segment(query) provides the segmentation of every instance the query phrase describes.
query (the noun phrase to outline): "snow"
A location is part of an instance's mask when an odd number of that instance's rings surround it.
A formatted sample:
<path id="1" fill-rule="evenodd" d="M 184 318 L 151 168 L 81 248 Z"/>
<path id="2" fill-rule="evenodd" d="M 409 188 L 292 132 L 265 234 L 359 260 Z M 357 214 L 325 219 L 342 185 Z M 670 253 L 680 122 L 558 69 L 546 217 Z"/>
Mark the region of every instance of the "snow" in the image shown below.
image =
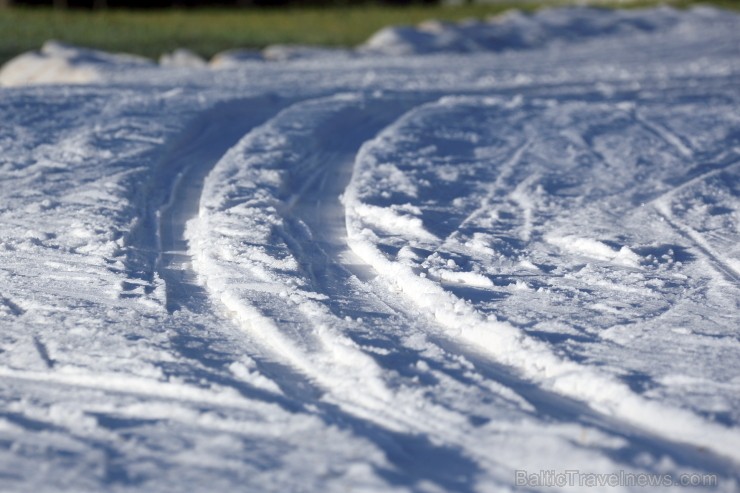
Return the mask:
<path id="1" fill-rule="evenodd" d="M 416 26 L 388 27 L 379 31 L 360 47 L 361 52 L 380 53 L 399 56 L 425 54 L 439 52 L 458 52 L 462 53 L 529 49 L 551 45 L 565 46 L 595 37 L 602 39 L 644 36 L 656 30 L 683 29 L 683 23 L 696 22 L 696 18 L 712 17 L 717 14 L 710 9 L 695 9 L 689 14 L 680 15 L 676 10 L 665 8 L 653 10 L 648 21 L 639 10 L 619 10 L 599 11 L 595 9 L 569 7 L 571 8 L 544 9 L 533 14 L 511 11 L 484 21 L 469 20 L 458 23 L 428 21 Z"/>
<path id="2" fill-rule="evenodd" d="M 199 68 L 206 67 L 206 61 L 198 55 L 190 50 L 182 48 L 179 49 L 175 50 L 171 53 L 166 53 L 161 56 L 159 61 L 160 65 L 168 67 Z"/>
<path id="3" fill-rule="evenodd" d="M 81 48 L 54 41 L 47 41 L 38 52 L 30 52 L 22 54 L 7 62 L 0 70 L 0 87 L 24 86 L 30 84 L 84 84 L 103 81 L 106 77 L 106 73 L 152 64 L 147 59 L 127 54 L 112 54 L 96 50 Z"/>
<path id="4" fill-rule="evenodd" d="M 164 55 L 159 64 L 53 43 L 7 63 L 1 74 L 0 130 L 0 476 L 7 491 L 511 491 L 552 490 L 545 484 L 518 484 L 516 471 L 579 471 L 584 474 L 715 475 L 719 482 L 696 490 L 735 491 L 740 483 L 740 309 L 740 91 L 740 17 L 716 9 L 621 11 L 569 8 L 456 24 L 435 23 L 384 29 L 355 51 L 292 46 L 224 53 L 207 63 L 185 49 Z M 587 491 L 586 484 L 570 484 L 561 491 Z M 619 485 L 616 491 L 640 491 L 637 486 Z"/>

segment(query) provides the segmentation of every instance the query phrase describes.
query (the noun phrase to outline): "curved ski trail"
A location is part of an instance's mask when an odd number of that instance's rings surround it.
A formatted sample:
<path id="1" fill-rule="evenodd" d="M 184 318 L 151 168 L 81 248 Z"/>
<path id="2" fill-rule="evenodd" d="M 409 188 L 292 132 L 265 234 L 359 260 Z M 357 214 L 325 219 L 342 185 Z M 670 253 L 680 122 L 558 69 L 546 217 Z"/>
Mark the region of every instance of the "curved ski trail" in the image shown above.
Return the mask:
<path id="1" fill-rule="evenodd" d="M 277 363 L 295 368 L 320 389 L 319 408 L 330 415 L 339 411 L 391 433 L 407 447 L 412 436 L 422 436 L 458 450 L 489 474 L 499 475 L 507 467 L 495 459 L 493 451 L 516 427 L 511 423 L 525 421 L 534 434 L 543 434 L 563 447 L 580 447 L 574 440 L 552 435 L 546 424 L 553 417 L 566 423 L 574 420 L 597 435 L 625 438 L 640 447 L 671 455 L 678 463 L 705 463 L 709 470 L 729 471 L 721 459 L 700 457 L 690 449 L 589 410 L 546 389 L 534 387 L 481 359 L 477 346 L 467 348 L 439 326 L 440 321 L 429 321 L 416 309 L 401 305 L 362 259 L 348 248 L 343 207 L 338 198 L 350 178 L 358 149 L 381 130 L 424 101 L 417 97 L 363 96 L 349 94 L 297 103 L 249 134 L 220 161 L 206 180 L 199 217 L 187 230 L 196 269 L 212 295 L 231 311 L 249 338 Z M 537 418 L 528 398 L 537 403 Z M 322 403 L 338 406 L 335 412 Z"/>
<path id="2" fill-rule="evenodd" d="M 431 435 L 455 433 L 459 442 L 463 433 L 455 431 L 466 421 L 463 416 L 438 410 L 440 419 L 446 414 L 451 423 L 428 422 L 420 426 L 416 417 L 406 413 L 413 405 L 394 407 L 393 402 L 414 400 L 412 393 L 390 383 L 382 368 L 345 334 L 363 323 L 349 314 L 374 313 L 382 308 L 354 307 L 354 311 L 341 309 L 341 300 L 332 300 L 322 291 L 313 289 L 333 280 L 325 271 L 328 262 L 318 250 L 312 250 L 312 233 L 296 211 L 303 208 L 307 190 L 315 188 L 320 191 L 328 173 L 343 171 L 325 166 L 326 162 L 341 163 L 351 160 L 357 147 L 398 115 L 403 109 L 397 100 L 378 109 L 379 101 L 372 101 L 372 111 L 363 108 L 362 98 L 350 95 L 298 103 L 252 133 L 220 163 L 207 180 L 200 218 L 189 231 L 197 268 L 211 291 L 232 311 L 251 337 L 272 353 L 274 358 L 299 370 L 323 389 L 326 401 L 334 403 L 353 414 L 395 432 L 428 432 L 430 427 L 436 430 Z"/>
<path id="3" fill-rule="evenodd" d="M 171 312 L 185 305 L 192 309 L 200 310 L 193 301 L 202 302 L 208 299 L 202 297 L 201 288 L 197 283 L 197 276 L 192 268 L 185 231 L 186 223 L 197 216 L 204 180 L 218 160 L 246 134 L 278 111 L 286 103 L 267 97 L 225 103 L 209 111 L 195 123 L 177 148 L 160 167 L 162 171 L 156 179 L 161 185 L 152 188 L 169 191 L 165 203 L 157 211 L 159 257 L 157 261 L 157 270 L 165 282 L 167 293 L 167 308 Z M 178 170 L 174 176 L 168 170 L 173 166 L 168 163 L 176 163 Z"/>
<path id="4" fill-rule="evenodd" d="M 431 104 L 408 114 L 363 147 L 358 156 L 352 181 L 345 195 L 350 247 L 365 261 L 375 268 L 391 289 L 395 289 L 404 294 L 407 300 L 446 329 L 450 336 L 469 343 L 498 362 L 516 369 L 543 388 L 586 403 L 593 408 L 635 427 L 647 430 L 667 440 L 694 444 L 735 460 L 740 460 L 737 436 L 724 426 L 709 422 L 690 412 L 669 407 L 636 394 L 624 384 L 592 367 L 558 356 L 549 345 L 534 339 L 513 325 L 482 313 L 473 305 L 458 297 L 439 283 L 418 272 L 414 262 L 391 260 L 394 253 L 401 258 L 404 246 L 396 253 L 393 237 L 410 238 L 411 246 L 421 251 L 434 251 L 440 240 L 424 231 L 405 231 L 397 225 L 414 222 L 421 226 L 422 209 L 415 210 L 413 204 L 421 201 L 412 185 L 415 177 L 421 183 L 423 171 L 415 171 L 418 161 L 401 162 L 412 178 L 395 178 L 396 188 L 386 192 L 396 200 L 386 200 L 376 186 L 392 174 L 383 164 L 396 138 L 400 149 L 408 149 L 412 140 L 406 135 L 425 131 L 418 129 L 435 121 L 457 121 L 441 113 L 449 112 L 449 100 L 442 100 L 437 105 Z M 384 201 L 394 205 L 384 209 L 387 219 L 381 219 L 373 204 Z M 488 101 L 480 105 L 501 106 L 501 102 Z M 451 131 L 438 130 L 438 135 L 456 135 Z M 412 202 L 409 206 L 398 205 L 403 199 Z M 469 278 L 478 279 L 479 274 L 469 274 Z M 463 103 L 475 105 L 476 101 L 472 99 Z M 378 238 L 389 240 L 384 245 Z"/>
<path id="5" fill-rule="evenodd" d="M 317 405 L 331 418 L 354 416 L 360 420 L 353 428 L 357 434 L 367 427 L 376 429 L 374 439 L 393 440 L 382 447 L 392 456 L 396 447 L 416 449 L 416 456 L 399 459 L 418 474 L 452 487 L 453 470 L 445 471 L 434 466 L 441 454 L 458 469 L 471 460 L 489 479 L 492 474 L 505 484 L 507 466 L 497 462 L 492 451 L 504 425 L 492 416 L 477 423 L 469 418 L 470 413 L 491 414 L 508 422 L 521 419 L 532 407 L 518 395 L 499 384 L 483 382 L 459 355 L 424 356 L 425 351 L 439 352 L 411 322 L 374 297 L 350 270 L 365 278 L 368 273 L 336 240 L 343 219 L 337 197 L 331 197 L 348 176 L 356 149 L 415 102 L 416 98 L 388 100 L 347 95 L 298 103 L 250 134 L 218 164 L 206 181 L 200 216 L 187 230 L 197 267 L 210 291 L 232 312 L 250 338 L 271 354 L 274 361 L 293 367 L 311 380 L 323 393 Z M 344 257 L 348 271 L 331 257 L 336 254 Z M 406 338 L 415 343 L 398 346 L 398 341 Z M 542 423 L 532 423 L 548 435 Z M 488 443 L 480 438 L 483 434 L 492 440 Z"/>
<path id="6" fill-rule="evenodd" d="M 225 312 L 211 300 L 194 270 L 185 231 L 188 221 L 197 217 L 204 181 L 218 161 L 249 132 L 290 104 L 292 100 L 269 95 L 222 103 L 204 113 L 179 140 L 160 166 L 153 190 L 167 190 L 166 197 L 153 198 L 152 202 L 161 204 L 156 211 L 158 255 L 156 263 L 157 271 L 166 288 L 166 306 L 170 314 L 171 329 L 177 334 L 173 339 L 173 343 L 183 358 L 192 364 L 193 377 L 214 385 L 232 389 L 251 401 L 260 400 L 277 403 L 286 409 L 293 410 L 302 408 L 303 402 L 283 396 L 281 387 L 292 385 L 284 369 L 261 364 L 259 350 L 245 338 Z"/>

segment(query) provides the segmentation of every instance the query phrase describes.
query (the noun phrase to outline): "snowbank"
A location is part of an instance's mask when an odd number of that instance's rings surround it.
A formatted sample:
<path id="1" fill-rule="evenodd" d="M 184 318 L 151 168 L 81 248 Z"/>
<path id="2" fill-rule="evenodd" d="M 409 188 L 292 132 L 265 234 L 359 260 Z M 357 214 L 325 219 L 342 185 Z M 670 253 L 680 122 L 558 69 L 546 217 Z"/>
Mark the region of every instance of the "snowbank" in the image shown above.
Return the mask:
<path id="1" fill-rule="evenodd" d="M 171 53 L 166 53 L 161 56 L 159 60 L 159 64 L 164 67 L 183 68 L 204 68 L 207 64 L 205 60 L 195 53 L 187 49 L 182 48 L 175 50 Z"/>
<path id="2" fill-rule="evenodd" d="M 645 36 L 657 33 L 665 34 L 674 29 L 710 29 L 713 24 L 726 21 L 725 16 L 733 17 L 737 15 L 706 7 L 695 8 L 686 13 L 667 7 L 648 10 L 610 10 L 574 7 L 570 8 L 544 9 L 532 14 L 512 11 L 485 21 L 472 20 L 455 23 L 428 21 L 414 27 L 390 27 L 380 30 L 357 50 L 362 53 L 399 56 L 449 52 L 468 53 L 531 49 L 551 45 L 564 45 L 596 39 Z"/>
<path id="3" fill-rule="evenodd" d="M 10 87 L 32 84 L 87 84 L 101 81 L 111 72 L 151 65 L 151 61 L 137 56 L 122 54 L 114 54 L 74 46 L 54 41 L 46 41 L 39 52 L 30 52 L 20 55 L 4 64 L 0 70 L 0 86 Z"/>

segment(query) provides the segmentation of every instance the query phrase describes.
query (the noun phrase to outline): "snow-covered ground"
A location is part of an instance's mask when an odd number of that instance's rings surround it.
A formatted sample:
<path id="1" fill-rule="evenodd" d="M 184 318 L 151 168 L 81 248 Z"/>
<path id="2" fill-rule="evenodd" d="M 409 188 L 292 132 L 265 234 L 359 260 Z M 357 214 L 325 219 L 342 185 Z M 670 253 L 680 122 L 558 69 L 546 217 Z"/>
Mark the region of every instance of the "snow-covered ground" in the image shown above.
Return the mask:
<path id="1" fill-rule="evenodd" d="M 6 64 L 1 79 L 0 115 L 0 490 L 11 492 L 149 491 L 398 492 L 605 491 L 686 491 L 737 491 L 740 486 L 740 17 L 732 12 L 701 9 L 622 12 L 570 8 L 454 25 L 429 22 L 418 27 L 385 29 L 356 50 L 330 51 L 306 47 L 273 47 L 262 53 L 228 52 L 207 64 L 186 50 L 163 56 L 160 64 L 52 43 Z"/>

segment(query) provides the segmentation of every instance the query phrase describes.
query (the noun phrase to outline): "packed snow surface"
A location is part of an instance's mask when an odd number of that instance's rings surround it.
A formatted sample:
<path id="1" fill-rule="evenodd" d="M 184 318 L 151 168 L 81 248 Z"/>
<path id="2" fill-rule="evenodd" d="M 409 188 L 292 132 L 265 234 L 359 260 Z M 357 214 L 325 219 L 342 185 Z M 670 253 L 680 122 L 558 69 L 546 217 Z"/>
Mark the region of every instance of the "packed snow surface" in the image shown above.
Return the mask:
<path id="1" fill-rule="evenodd" d="M 0 485 L 8 492 L 148 491 L 395 492 L 604 491 L 686 491 L 737 491 L 740 486 L 740 16 L 711 8 L 665 9 L 627 12 L 571 8 L 505 16 L 487 21 L 384 29 L 355 51 L 279 46 L 258 53 L 232 50 L 207 63 L 186 49 L 163 55 L 160 64 L 53 43 L 5 64 L 1 79 L 0 112 Z"/>

